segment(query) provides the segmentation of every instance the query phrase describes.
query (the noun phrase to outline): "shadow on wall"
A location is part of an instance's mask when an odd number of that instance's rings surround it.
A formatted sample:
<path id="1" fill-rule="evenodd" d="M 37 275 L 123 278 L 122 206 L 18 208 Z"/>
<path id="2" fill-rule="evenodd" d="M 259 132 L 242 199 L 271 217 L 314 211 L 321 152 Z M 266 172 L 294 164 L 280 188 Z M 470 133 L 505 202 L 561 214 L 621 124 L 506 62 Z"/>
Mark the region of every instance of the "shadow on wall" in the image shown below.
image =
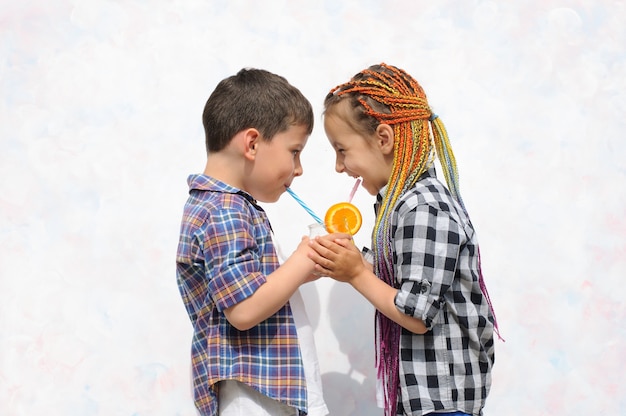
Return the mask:
<path id="1" fill-rule="evenodd" d="M 376 404 L 376 384 L 374 354 L 374 309 L 352 287 L 347 284 L 335 282 L 330 292 L 328 316 L 331 316 L 330 325 L 339 344 L 340 351 L 347 356 L 351 368 L 346 372 L 332 372 L 321 374 L 324 388 L 324 396 L 331 416 L 382 416 L 382 410 Z"/>

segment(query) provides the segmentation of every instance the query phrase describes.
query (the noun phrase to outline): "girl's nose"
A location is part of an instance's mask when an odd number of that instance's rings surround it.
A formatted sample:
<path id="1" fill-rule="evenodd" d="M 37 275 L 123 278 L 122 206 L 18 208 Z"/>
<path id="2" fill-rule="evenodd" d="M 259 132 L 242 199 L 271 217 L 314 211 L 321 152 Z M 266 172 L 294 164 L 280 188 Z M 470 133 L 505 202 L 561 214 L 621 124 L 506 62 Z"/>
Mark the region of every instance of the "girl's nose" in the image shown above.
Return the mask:
<path id="1" fill-rule="evenodd" d="M 335 169 L 337 173 L 343 173 L 345 168 L 345 167 L 341 161 L 340 161 L 338 157 L 336 160 Z"/>

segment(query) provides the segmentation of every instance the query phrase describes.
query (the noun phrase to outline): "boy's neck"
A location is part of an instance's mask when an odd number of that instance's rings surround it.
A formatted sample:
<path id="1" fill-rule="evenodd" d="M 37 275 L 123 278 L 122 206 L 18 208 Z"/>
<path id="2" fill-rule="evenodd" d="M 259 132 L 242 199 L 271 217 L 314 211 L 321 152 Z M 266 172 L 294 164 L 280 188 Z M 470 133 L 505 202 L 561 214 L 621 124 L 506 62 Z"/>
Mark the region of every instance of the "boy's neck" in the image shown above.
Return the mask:
<path id="1" fill-rule="evenodd" d="M 203 174 L 214 178 L 239 189 L 243 189 L 243 182 L 240 175 L 243 170 L 242 162 L 231 153 L 223 151 L 211 154 L 207 157 L 207 160 Z"/>

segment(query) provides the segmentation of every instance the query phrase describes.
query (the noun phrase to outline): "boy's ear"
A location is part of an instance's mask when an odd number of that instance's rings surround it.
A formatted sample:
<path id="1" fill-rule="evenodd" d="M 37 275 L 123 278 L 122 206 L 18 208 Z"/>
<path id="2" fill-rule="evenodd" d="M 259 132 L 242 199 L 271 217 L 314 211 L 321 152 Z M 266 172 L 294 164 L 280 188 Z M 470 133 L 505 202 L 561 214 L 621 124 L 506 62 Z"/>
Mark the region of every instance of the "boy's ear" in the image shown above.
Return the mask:
<path id="1" fill-rule="evenodd" d="M 261 138 L 259 131 L 253 128 L 249 128 L 243 132 L 243 137 L 244 155 L 247 159 L 251 160 L 255 160 L 258 144 Z"/>
<path id="2" fill-rule="evenodd" d="M 386 124 L 379 124 L 376 130 L 376 138 L 382 153 L 386 155 L 393 154 L 394 148 L 394 133 L 393 129 L 390 125 Z"/>

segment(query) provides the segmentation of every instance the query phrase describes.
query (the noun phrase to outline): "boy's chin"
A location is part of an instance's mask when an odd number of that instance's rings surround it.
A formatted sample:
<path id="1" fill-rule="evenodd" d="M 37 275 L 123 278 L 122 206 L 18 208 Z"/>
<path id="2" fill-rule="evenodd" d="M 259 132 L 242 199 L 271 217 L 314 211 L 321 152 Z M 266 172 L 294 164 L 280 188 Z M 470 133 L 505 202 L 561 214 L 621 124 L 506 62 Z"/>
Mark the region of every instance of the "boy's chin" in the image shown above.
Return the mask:
<path id="1" fill-rule="evenodd" d="M 282 194 L 280 194 L 275 196 L 273 195 L 263 195 L 255 198 L 258 202 L 265 203 L 274 203 L 278 201 Z"/>

